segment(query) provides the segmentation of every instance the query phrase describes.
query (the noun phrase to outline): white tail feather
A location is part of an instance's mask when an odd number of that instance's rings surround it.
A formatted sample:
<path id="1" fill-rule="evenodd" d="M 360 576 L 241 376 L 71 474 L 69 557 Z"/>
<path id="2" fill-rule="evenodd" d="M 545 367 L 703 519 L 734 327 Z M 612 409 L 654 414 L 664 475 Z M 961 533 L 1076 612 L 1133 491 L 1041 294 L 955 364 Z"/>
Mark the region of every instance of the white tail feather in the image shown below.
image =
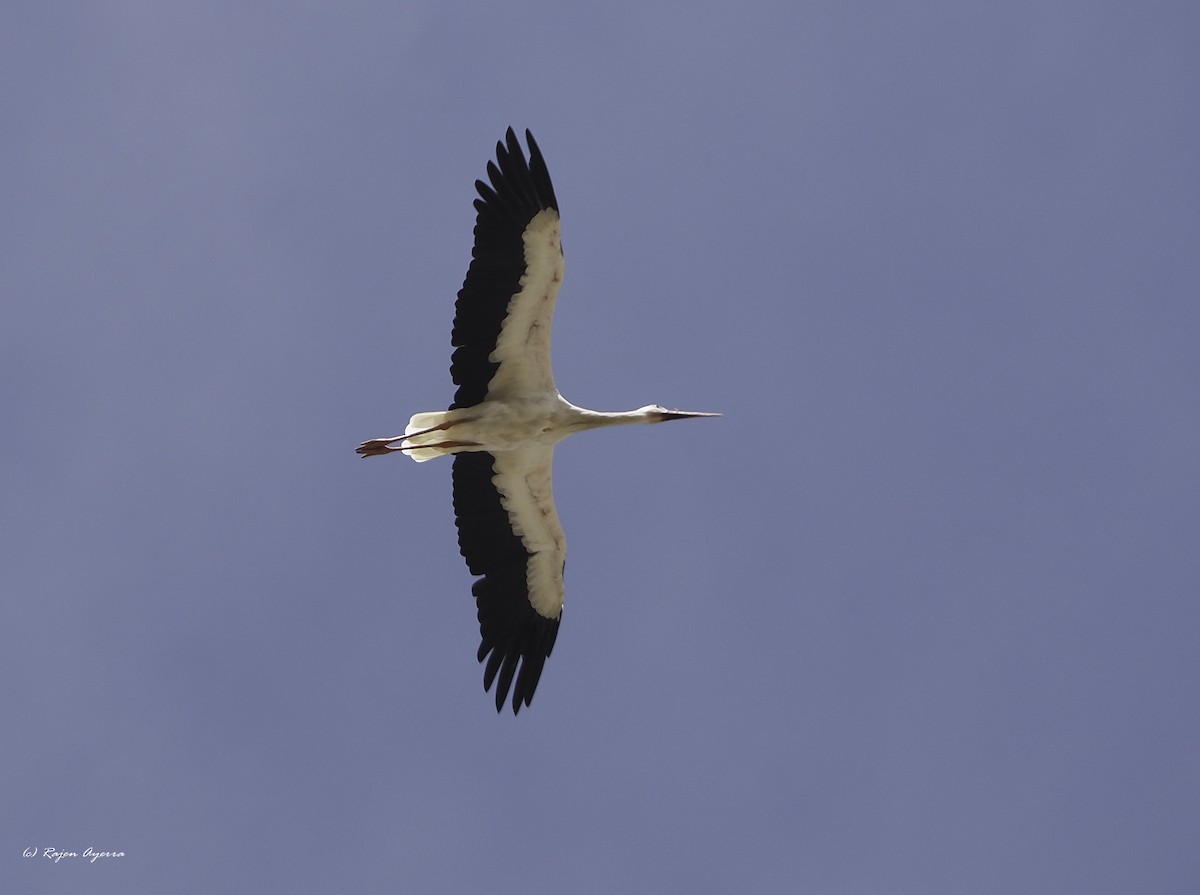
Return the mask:
<path id="1" fill-rule="evenodd" d="M 413 414 L 405 430 L 406 438 L 404 442 L 406 452 L 415 462 L 424 462 L 451 453 L 451 451 L 440 447 L 421 445 L 432 445 L 445 440 L 445 434 L 439 427 L 453 418 L 451 411 L 438 411 Z"/>

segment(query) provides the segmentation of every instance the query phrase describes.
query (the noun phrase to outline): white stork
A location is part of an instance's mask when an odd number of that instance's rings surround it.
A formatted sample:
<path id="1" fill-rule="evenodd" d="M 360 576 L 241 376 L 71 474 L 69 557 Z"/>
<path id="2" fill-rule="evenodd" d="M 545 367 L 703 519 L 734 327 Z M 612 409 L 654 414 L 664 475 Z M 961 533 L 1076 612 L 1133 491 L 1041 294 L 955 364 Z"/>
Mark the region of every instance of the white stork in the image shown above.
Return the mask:
<path id="1" fill-rule="evenodd" d="M 557 635 L 564 603 L 563 574 L 567 546 L 551 494 L 554 445 L 570 434 L 597 427 L 720 415 L 677 411 L 652 404 L 629 412 L 598 412 L 571 405 L 557 392 L 551 367 L 550 340 L 552 317 L 564 270 L 558 207 L 544 158 L 528 129 L 528 163 L 511 127 L 486 168 L 491 185 L 478 180 L 472 261 L 457 299 L 452 334 L 451 376 L 458 388 L 449 410 L 413 414 L 403 435 L 365 441 L 356 450 L 363 458 L 405 451 L 418 462 L 453 453 L 453 501 L 460 548 L 472 575 L 482 576 L 472 585 L 482 637 L 477 661 L 487 660 L 484 676 L 485 692 L 496 682 L 496 707 L 501 712 L 511 686 L 513 713 L 530 704 Z"/>

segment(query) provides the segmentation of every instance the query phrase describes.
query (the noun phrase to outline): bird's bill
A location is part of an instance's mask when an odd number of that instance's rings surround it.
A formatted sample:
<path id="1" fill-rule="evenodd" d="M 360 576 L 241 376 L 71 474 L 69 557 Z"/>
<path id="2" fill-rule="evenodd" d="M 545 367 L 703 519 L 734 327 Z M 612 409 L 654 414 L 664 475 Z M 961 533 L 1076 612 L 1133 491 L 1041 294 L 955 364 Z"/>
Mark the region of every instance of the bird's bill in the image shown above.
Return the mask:
<path id="1" fill-rule="evenodd" d="M 721 413 L 703 412 L 692 412 L 673 410 L 662 411 L 661 420 L 663 421 L 692 418 L 717 417 L 723 416 Z"/>

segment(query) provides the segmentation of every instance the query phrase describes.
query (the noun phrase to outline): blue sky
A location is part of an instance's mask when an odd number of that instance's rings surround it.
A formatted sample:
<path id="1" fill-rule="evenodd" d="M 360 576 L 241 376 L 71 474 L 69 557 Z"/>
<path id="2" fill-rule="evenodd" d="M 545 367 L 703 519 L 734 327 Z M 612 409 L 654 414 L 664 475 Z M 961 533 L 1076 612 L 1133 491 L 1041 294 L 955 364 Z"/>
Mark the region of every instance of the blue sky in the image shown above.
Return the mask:
<path id="1" fill-rule="evenodd" d="M 19 892 L 449 892 L 1194 893 L 1200 882 L 1200 713 L 1197 708 L 1200 565 L 1200 128 L 1195 4 L 1051 2 L 1027 3 L 583 4 L 109 2 L 16 4 L 0 26 L 2 493 L 0 676 L 5 695 L 1 877 Z M 473 185 L 509 124 L 537 135 L 559 196 L 568 269 L 554 328 L 557 383 L 571 401 L 604 410 L 656 404 L 725 412 L 723 420 L 589 433 L 558 449 L 555 490 L 570 547 L 565 622 L 530 711 L 498 717 L 482 689 L 469 576 L 455 546 L 447 462 L 360 461 L 353 447 L 451 401 L 448 327 L 471 247 Z M 24 849 L 125 851 L 101 862 L 21 857 Z"/>

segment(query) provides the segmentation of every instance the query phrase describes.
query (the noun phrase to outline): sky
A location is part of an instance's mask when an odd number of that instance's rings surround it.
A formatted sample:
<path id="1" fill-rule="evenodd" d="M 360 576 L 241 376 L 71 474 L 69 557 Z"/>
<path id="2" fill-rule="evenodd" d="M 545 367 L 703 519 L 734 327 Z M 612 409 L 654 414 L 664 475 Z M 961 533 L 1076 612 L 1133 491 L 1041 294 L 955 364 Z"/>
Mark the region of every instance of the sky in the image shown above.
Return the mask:
<path id="1" fill-rule="evenodd" d="M 0 17 L 0 421 L 0 683 L 7 720 L 0 742 L 0 880 L 21 894 L 166 892 L 819 893 L 1190 893 L 1200 890 L 1200 301 L 1200 7 L 1188 2 L 647 3 L 147 2 L 10 3 Z M 564 621 L 532 706 L 514 718 L 483 693 L 471 580 L 455 544 L 448 461 L 360 460 L 353 448 L 451 400 L 449 322 L 471 249 L 473 187 L 508 125 L 536 134 L 560 199 L 567 268 L 555 322 L 556 381 L 571 402 L 612 411 L 649 404 L 725 413 L 722 419 L 591 432 L 559 446 L 554 490 L 570 548 Z"/>

